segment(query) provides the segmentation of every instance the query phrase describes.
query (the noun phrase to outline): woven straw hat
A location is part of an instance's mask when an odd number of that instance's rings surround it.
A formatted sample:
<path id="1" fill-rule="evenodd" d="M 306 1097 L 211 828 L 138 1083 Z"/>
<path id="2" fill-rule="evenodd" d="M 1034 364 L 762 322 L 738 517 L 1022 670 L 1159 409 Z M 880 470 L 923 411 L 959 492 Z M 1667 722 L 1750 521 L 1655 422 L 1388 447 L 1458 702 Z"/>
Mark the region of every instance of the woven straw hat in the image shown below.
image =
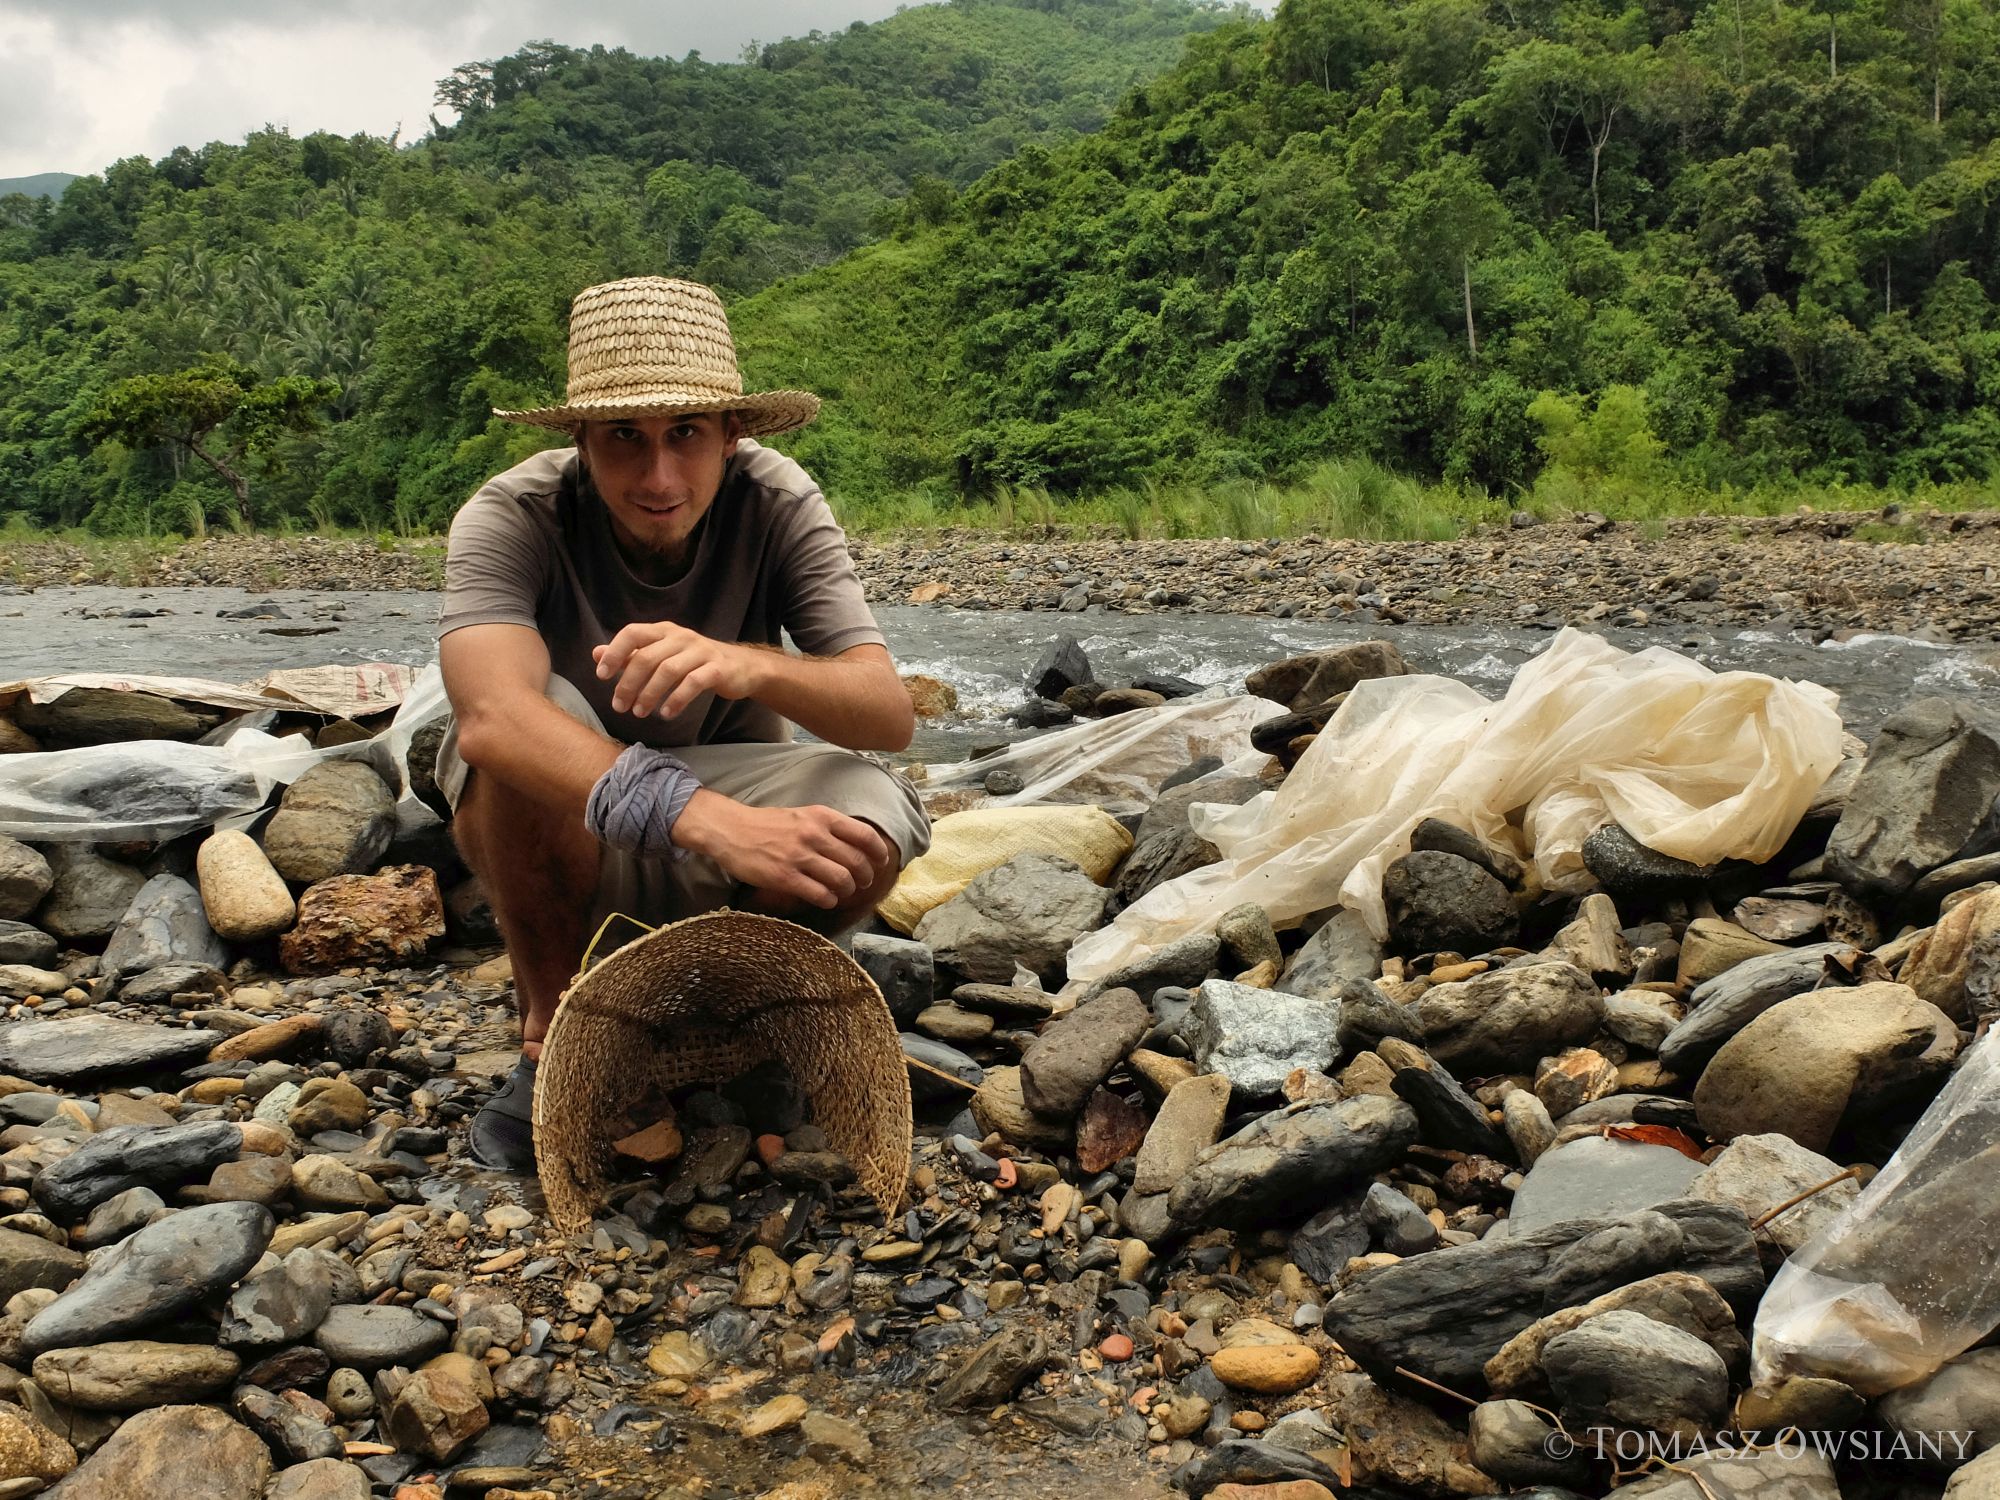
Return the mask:
<path id="1" fill-rule="evenodd" d="M 587 419 L 733 411 L 740 414 L 746 436 L 766 436 L 800 427 L 818 415 L 819 398 L 803 391 L 787 390 L 745 394 L 723 305 L 713 289 L 692 281 L 640 276 L 584 289 L 573 301 L 568 349 L 568 387 L 563 405 L 522 411 L 496 410 L 494 414 L 508 420 L 572 432 Z"/>
<path id="2" fill-rule="evenodd" d="M 532 1111 L 540 1179 L 550 1216 L 566 1234 L 587 1228 L 603 1191 L 612 1142 L 630 1129 L 625 1113 L 635 1102 L 685 1085 L 726 1081 L 767 1060 L 782 1062 L 811 1102 L 815 1121 L 856 1168 L 860 1184 L 888 1216 L 894 1216 L 907 1184 L 912 1144 L 912 1098 L 896 1026 L 880 990 L 855 961 L 831 942 L 795 923 L 724 909 L 664 926 L 618 949 L 576 979 L 562 997 L 539 1063 Z"/>

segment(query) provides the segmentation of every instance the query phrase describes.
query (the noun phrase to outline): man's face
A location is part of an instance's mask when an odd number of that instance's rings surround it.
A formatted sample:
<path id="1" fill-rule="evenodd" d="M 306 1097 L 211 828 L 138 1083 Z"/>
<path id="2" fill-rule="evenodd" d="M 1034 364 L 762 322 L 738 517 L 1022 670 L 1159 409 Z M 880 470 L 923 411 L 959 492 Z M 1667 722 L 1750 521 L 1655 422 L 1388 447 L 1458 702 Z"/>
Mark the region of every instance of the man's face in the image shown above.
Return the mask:
<path id="1" fill-rule="evenodd" d="M 736 450 L 740 429 L 735 415 L 707 413 L 585 422 L 578 439 L 591 477 L 606 506 L 617 538 L 628 550 L 676 561 L 684 555 L 692 533 L 719 493 L 726 464 Z"/>

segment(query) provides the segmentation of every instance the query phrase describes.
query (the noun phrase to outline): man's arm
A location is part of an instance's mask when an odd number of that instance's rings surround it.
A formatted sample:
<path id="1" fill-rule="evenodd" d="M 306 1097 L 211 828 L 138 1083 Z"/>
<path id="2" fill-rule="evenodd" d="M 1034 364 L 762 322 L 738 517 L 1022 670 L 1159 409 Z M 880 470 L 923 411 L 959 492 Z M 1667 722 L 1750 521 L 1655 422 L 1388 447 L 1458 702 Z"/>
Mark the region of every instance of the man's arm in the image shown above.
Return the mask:
<path id="1" fill-rule="evenodd" d="M 572 813 L 581 821 L 590 791 L 625 747 L 563 712 L 546 694 L 551 665 L 546 643 L 535 629 L 516 624 L 492 623 L 467 626 L 447 633 L 440 642 L 440 665 L 457 724 L 459 754 L 466 764 L 534 800 Z"/>
<path id="2" fill-rule="evenodd" d="M 886 648 L 872 644 L 854 646 L 832 658 L 801 657 L 773 648 L 715 641 L 674 624 L 646 623 L 627 626 L 595 653 L 600 680 L 615 680 L 613 709 L 644 717 L 656 712 L 668 718 L 684 710 L 706 691 L 731 700 L 754 699 L 826 742 L 854 750 L 898 751 L 907 747 L 914 733 L 914 709 Z"/>

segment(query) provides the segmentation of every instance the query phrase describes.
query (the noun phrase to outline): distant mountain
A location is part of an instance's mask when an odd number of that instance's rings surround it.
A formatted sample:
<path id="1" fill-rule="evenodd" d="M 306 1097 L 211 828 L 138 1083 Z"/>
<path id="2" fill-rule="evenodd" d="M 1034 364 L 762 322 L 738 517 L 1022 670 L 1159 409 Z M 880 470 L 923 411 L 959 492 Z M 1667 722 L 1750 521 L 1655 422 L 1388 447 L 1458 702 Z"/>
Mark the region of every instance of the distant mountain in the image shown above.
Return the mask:
<path id="1" fill-rule="evenodd" d="M 58 172 L 47 172 L 24 177 L 0 179 L 0 198 L 17 193 L 33 197 L 58 198 L 70 182 L 74 181 L 77 174 Z"/>

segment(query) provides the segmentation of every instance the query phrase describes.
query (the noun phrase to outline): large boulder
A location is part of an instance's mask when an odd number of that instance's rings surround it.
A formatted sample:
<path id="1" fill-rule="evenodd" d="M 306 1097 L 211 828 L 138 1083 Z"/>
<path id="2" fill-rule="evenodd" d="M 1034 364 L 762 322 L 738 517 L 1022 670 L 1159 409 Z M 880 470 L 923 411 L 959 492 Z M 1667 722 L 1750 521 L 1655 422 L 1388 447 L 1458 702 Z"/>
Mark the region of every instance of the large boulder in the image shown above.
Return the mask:
<path id="1" fill-rule="evenodd" d="M 308 885 L 336 876 L 367 874 L 386 852 L 396 830 L 394 799 L 388 787 L 370 767 L 358 761 L 340 760 L 315 765 L 289 787 L 263 833 L 262 849 L 275 869 L 288 880 Z"/>
<path id="2" fill-rule="evenodd" d="M 1826 872 L 1864 900 L 1887 902 L 1903 896 L 1922 874 L 1953 859 L 2000 796 L 2000 728 L 1972 704 L 1944 697 L 1924 697 L 1911 702 L 1884 722 L 1826 848 Z"/>
<path id="3" fill-rule="evenodd" d="M 1433 986 L 1413 1003 L 1429 1051 L 1456 1074 L 1473 1077 L 1530 1070 L 1541 1057 L 1589 1040 L 1603 1020 L 1603 1000 L 1591 977 L 1567 963 L 1537 963 L 1509 966 L 1462 981 Z"/>
<path id="4" fill-rule="evenodd" d="M 1703 1129 L 1718 1141 L 1767 1132 L 1781 1133 L 1813 1151 L 1824 1151 L 1849 1113 L 1894 1108 L 1927 1099 L 1940 1086 L 1960 1043 L 1951 1019 L 1901 984 L 1881 982 L 1799 995 L 1772 1007 L 1727 1041 L 1703 1071 L 1694 1089 L 1694 1104 Z"/>
<path id="5" fill-rule="evenodd" d="M 281 933 L 293 923 L 297 906 L 286 884 L 253 838 L 238 830 L 222 830 L 205 839 L 197 852 L 197 868 L 202 902 L 213 930 L 231 942 L 250 943 Z"/>
<path id="6" fill-rule="evenodd" d="M 28 917 L 47 895 L 54 882 L 54 875 L 48 860 L 33 848 L 7 836 L 0 834 L 0 919 L 10 920 Z"/>
<path id="7" fill-rule="evenodd" d="M 1045 984 L 1059 983 L 1070 946 L 1103 923 L 1108 894 L 1071 860 L 1042 853 L 1028 853 L 978 875 L 957 896 L 924 914 L 912 936 L 930 946 L 936 962 L 956 982 L 1010 982 L 1017 962 L 1040 976 Z"/>
<path id="8" fill-rule="evenodd" d="M 1262 1116 L 1202 1153 L 1190 1173 L 1169 1192 L 1168 1211 L 1174 1225 L 1190 1229 L 1203 1224 L 1256 1224 L 1269 1219 L 1299 1216 L 1340 1191 L 1397 1162 L 1417 1137 L 1416 1116 L 1399 1100 L 1370 1095 L 1336 1101 L 1308 1101 Z"/>
<path id="9" fill-rule="evenodd" d="M 209 923 L 198 891 L 185 880 L 172 874 L 160 874 L 147 881 L 135 896 L 103 954 L 102 972 L 115 978 L 172 965 L 196 965 L 219 969 L 229 964 L 229 952 Z"/>
<path id="10" fill-rule="evenodd" d="M 102 857 L 87 845 L 51 844 L 44 851 L 54 879 L 36 919 L 37 925 L 68 943 L 98 942 L 110 938 L 145 882 L 145 877 L 133 867 Z"/>
<path id="11" fill-rule="evenodd" d="M 211 1406 L 175 1405 L 140 1412 L 127 1420 L 75 1471 L 43 1495 L 45 1500 L 158 1500 L 169 1495 L 182 1500 L 259 1500 L 272 1471 L 272 1457 L 262 1439 L 220 1410 Z"/>

